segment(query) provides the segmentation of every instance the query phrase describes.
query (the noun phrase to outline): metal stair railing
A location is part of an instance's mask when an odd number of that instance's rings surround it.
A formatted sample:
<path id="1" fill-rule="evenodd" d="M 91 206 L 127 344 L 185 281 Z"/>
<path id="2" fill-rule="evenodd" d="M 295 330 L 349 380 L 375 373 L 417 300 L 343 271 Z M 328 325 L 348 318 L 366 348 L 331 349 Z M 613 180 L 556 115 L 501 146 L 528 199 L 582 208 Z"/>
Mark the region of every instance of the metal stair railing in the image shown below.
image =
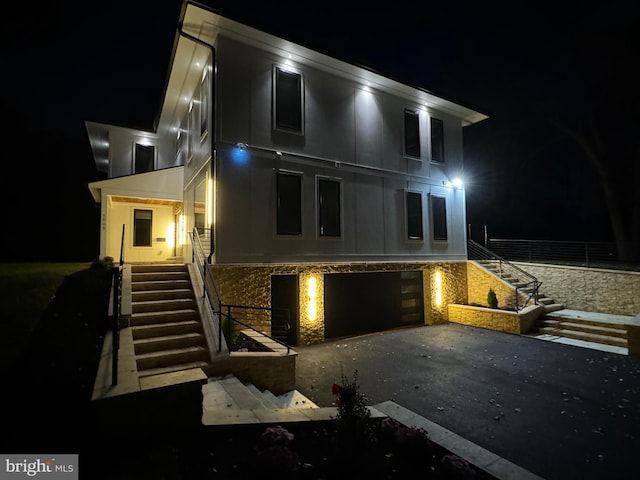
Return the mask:
<path id="1" fill-rule="evenodd" d="M 218 313 L 218 352 L 222 351 L 222 338 L 226 334 L 227 347 L 232 345 L 232 325 L 241 325 L 248 329 L 251 329 L 280 344 L 287 348 L 287 353 L 289 353 L 291 346 L 282 341 L 271 336 L 263 332 L 232 316 L 231 309 L 240 309 L 246 311 L 253 311 L 270 312 L 271 314 L 278 309 L 241 305 L 229 305 L 223 304 L 215 283 L 213 276 L 210 270 L 207 266 L 210 262 L 210 256 L 206 255 L 198 232 L 195 227 L 191 233 L 192 247 L 192 261 L 196 264 L 203 281 L 203 297 L 207 297 L 210 308 L 214 315 Z M 223 319 L 226 317 L 227 329 L 222 329 Z"/>
<path id="2" fill-rule="evenodd" d="M 468 240 L 467 258 L 470 260 L 495 262 L 497 266 L 496 274 L 502 279 L 514 286 L 516 294 L 516 311 L 523 309 L 532 299 L 534 304 L 538 304 L 538 295 L 541 282 L 534 276 L 522 269 L 514 265 L 505 259 L 472 240 Z M 519 302 L 519 293 L 528 294 L 526 301 L 520 306 Z"/>

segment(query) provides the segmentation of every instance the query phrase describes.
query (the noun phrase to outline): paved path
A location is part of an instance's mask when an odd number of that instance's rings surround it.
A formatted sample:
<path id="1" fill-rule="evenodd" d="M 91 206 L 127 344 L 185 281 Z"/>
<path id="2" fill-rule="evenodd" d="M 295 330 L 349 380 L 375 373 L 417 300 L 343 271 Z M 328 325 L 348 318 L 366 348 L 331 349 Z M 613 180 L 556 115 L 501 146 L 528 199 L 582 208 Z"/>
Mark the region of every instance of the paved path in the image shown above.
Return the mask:
<path id="1" fill-rule="evenodd" d="M 299 347 L 296 370 L 298 389 L 320 406 L 332 406 L 331 384 L 340 381 L 342 371 L 350 379 L 357 369 L 360 388 L 372 404 L 391 400 L 528 470 L 548 480 L 629 478 L 629 473 L 640 469 L 640 358 L 595 350 L 451 323 L 439 325 L 403 329 Z"/>

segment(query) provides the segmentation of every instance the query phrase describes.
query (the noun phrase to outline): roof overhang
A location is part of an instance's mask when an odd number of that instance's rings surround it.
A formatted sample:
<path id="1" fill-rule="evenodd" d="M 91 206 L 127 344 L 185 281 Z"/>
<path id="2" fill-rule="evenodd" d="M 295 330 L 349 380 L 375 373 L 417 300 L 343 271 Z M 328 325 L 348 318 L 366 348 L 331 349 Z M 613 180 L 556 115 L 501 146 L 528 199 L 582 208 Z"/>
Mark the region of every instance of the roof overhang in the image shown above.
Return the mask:
<path id="1" fill-rule="evenodd" d="M 183 198 L 184 167 L 180 166 L 154 171 L 92 182 L 87 185 L 96 203 L 100 203 L 108 196 L 114 196 L 131 198 L 163 200 L 181 202 Z"/>

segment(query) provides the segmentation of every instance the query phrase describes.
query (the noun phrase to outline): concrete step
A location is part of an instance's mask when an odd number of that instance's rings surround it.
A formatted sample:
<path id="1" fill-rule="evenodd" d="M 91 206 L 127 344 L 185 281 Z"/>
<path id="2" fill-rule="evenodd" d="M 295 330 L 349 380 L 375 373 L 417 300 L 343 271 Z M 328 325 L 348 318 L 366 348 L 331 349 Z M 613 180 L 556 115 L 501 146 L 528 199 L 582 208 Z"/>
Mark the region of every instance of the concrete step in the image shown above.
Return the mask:
<path id="1" fill-rule="evenodd" d="M 132 313 L 130 320 L 132 326 L 136 326 L 157 324 L 161 324 L 185 321 L 199 321 L 200 319 L 199 312 L 194 309 L 181 310 L 160 312 L 154 312 Z"/>
<path id="2" fill-rule="evenodd" d="M 151 264 L 131 264 L 131 273 L 165 272 L 183 272 L 187 269 L 185 263 L 162 263 L 164 264 L 156 263 Z"/>
<path id="3" fill-rule="evenodd" d="M 272 401 L 278 398 L 273 395 L 269 396 L 264 393 L 257 388 L 254 384 L 245 382 L 244 384 L 249 391 L 256 397 L 261 404 L 263 408 L 267 409 L 268 408 L 275 409 L 279 408 L 283 408 L 284 406 L 281 402 L 279 403 Z"/>
<path id="4" fill-rule="evenodd" d="M 205 367 L 209 364 L 207 361 L 197 361 L 195 362 L 190 362 L 162 367 L 154 368 L 138 371 L 138 377 L 147 379 L 151 377 L 163 375 L 175 374 L 179 372 L 186 372 Z"/>
<path id="5" fill-rule="evenodd" d="M 136 364 L 139 371 L 156 368 L 168 367 L 176 365 L 209 360 L 209 355 L 206 347 L 200 346 L 158 351 L 140 354 L 136 354 Z"/>
<path id="6" fill-rule="evenodd" d="M 144 290 L 132 292 L 132 301 L 137 302 L 156 301 L 160 300 L 179 299 L 194 298 L 194 294 L 192 288 L 180 288 L 176 289 L 148 290 Z"/>
<path id="7" fill-rule="evenodd" d="M 626 329 L 619 326 L 609 327 L 611 326 L 603 326 L 587 322 L 580 322 L 566 321 L 551 319 L 543 319 L 540 328 L 552 328 L 560 330 L 568 330 L 577 331 L 599 335 L 609 336 L 626 339 L 627 335 Z"/>
<path id="8" fill-rule="evenodd" d="M 132 295 L 134 292 L 147 291 L 164 290 L 187 289 L 191 289 L 191 282 L 187 278 L 182 280 L 159 280 L 147 281 L 131 282 Z"/>
<path id="9" fill-rule="evenodd" d="M 561 310 L 565 308 L 566 307 L 562 304 L 554 303 L 544 304 L 544 309 L 546 313 L 550 313 L 552 312 Z"/>
<path id="10" fill-rule="evenodd" d="M 203 334 L 199 332 L 150 337 L 146 338 L 134 339 L 134 348 L 136 355 L 153 352 L 199 346 L 206 346 L 206 340 Z"/>
<path id="11" fill-rule="evenodd" d="M 626 339 L 619 338 L 606 335 L 601 335 L 566 329 L 559 329 L 548 327 L 543 327 L 539 329 L 540 333 L 586 341 L 596 343 L 621 347 L 628 348 L 628 343 Z"/>
<path id="12" fill-rule="evenodd" d="M 196 310 L 197 306 L 194 298 L 176 298 L 174 299 L 168 299 L 145 301 L 136 301 L 132 302 L 132 313 L 134 314 L 139 313 L 174 311 L 190 309 Z"/>
<path id="13" fill-rule="evenodd" d="M 157 337 L 190 333 L 200 333 L 203 331 L 201 323 L 195 320 L 187 320 L 183 321 L 169 322 L 161 324 L 138 325 L 131 328 L 132 334 L 134 340 Z"/>
<path id="14" fill-rule="evenodd" d="M 134 283 L 144 282 L 163 281 L 174 281 L 189 280 L 189 276 L 188 271 L 173 271 L 161 272 L 157 271 L 137 273 L 131 272 L 131 282 Z"/>

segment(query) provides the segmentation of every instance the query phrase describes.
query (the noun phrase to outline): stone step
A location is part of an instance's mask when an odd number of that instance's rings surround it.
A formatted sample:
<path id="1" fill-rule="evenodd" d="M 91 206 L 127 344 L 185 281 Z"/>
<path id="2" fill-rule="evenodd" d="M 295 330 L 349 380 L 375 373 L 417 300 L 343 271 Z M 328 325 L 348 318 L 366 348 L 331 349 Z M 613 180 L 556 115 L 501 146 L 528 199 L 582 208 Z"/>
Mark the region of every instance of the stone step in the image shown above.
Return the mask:
<path id="1" fill-rule="evenodd" d="M 542 321 L 541 328 L 549 327 L 561 330 L 569 330 L 595 334 L 600 335 L 611 336 L 626 339 L 627 333 L 625 328 L 618 326 L 603 326 L 586 322 L 579 323 L 577 322 L 543 318 Z"/>
<path id="2" fill-rule="evenodd" d="M 193 290 L 189 288 L 179 288 L 177 289 L 147 290 L 142 290 L 134 292 L 131 294 L 133 302 L 141 302 L 162 300 L 194 298 Z"/>
<path id="3" fill-rule="evenodd" d="M 183 272 L 187 270 L 186 264 L 182 263 L 171 263 L 163 264 L 156 263 L 152 264 L 131 264 L 131 273 L 165 272 Z"/>
<path id="4" fill-rule="evenodd" d="M 160 375 L 165 375 L 176 374 L 180 372 L 187 372 L 196 369 L 200 369 L 210 364 L 205 361 L 197 361 L 195 362 L 190 362 L 162 367 L 147 369 L 138 371 L 138 377 L 147 379 L 150 377 L 156 377 Z"/>
<path id="5" fill-rule="evenodd" d="M 155 368 L 168 367 L 175 365 L 209 360 L 207 348 L 199 346 L 158 351 L 136 355 L 136 362 L 138 371 Z"/>
<path id="6" fill-rule="evenodd" d="M 191 333 L 178 334 L 134 339 L 134 348 L 136 355 L 153 352 L 191 347 L 196 346 L 206 346 L 206 338 L 199 332 L 189 332 Z"/>
<path id="7" fill-rule="evenodd" d="M 142 291 L 168 290 L 183 289 L 191 289 L 191 282 L 187 279 L 182 280 L 162 280 L 144 281 L 132 282 L 131 285 L 132 293 Z"/>
<path id="8" fill-rule="evenodd" d="M 182 281 L 191 279 L 190 278 L 187 270 L 183 271 L 176 271 L 160 272 L 156 271 L 152 272 L 134 273 L 132 271 L 131 278 L 131 282 L 134 283 L 144 282 L 161 281 Z"/>
<path id="9" fill-rule="evenodd" d="M 544 309 L 546 313 L 550 313 L 556 311 L 564 309 L 566 307 L 562 304 L 554 303 L 544 304 Z"/>
<path id="10" fill-rule="evenodd" d="M 197 308 L 196 301 L 192 298 L 178 298 L 174 299 L 168 299 L 145 301 L 136 301 L 132 302 L 132 314 L 151 312 L 155 312 L 176 311 L 180 310 L 193 309 Z"/>
<path id="11" fill-rule="evenodd" d="M 134 340 L 157 337 L 190 333 L 199 333 L 203 330 L 200 322 L 195 320 L 186 320 L 184 321 L 168 322 L 160 324 L 138 325 L 131 327 L 132 335 Z"/>
<path id="12" fill-rule="evenodd" d="M 600 335 L 565 329 L 559 329 L 548 327 L 543 327 L 539 329 L 540 333 L 562 337 L 570 338 L 590 342 L 621 347 L 628 348 L 628 343 L 626 339 L 619 338 L 606 335 Z"/>
<path id="13" fill-rule="evenodd" d="M 159 324 L 187 321 L 199 321 L 200 317 L 198 311 L 194 309 L 181 310 L 160 312 L 152 312 L 132 313 L 130 320 L 132 326 Z"/>
<path id="14" fill-rule="evenodd" d="M 240 409 L 247 409 L 251 410 L 256 409 L 265 408 L 260 399 L 235 376 L 228 376 L 220 379 L 218 381 L 233 400 L 234 404 Z"/>

